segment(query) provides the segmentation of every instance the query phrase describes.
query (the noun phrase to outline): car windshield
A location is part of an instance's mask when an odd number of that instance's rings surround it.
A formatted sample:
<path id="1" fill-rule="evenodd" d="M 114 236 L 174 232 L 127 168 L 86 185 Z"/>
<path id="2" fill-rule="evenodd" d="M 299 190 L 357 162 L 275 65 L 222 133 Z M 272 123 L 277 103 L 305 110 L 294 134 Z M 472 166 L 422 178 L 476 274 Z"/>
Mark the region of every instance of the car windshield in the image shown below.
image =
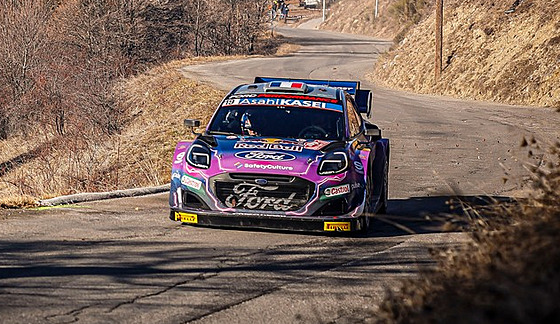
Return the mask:
<path id="1" fill-rule="evenodd" d="M 221 106 L 208 129 L 210 134 L 232 134 L 246 136 L 281 137 L 286 138 L 320 139 L 329 140 L 341 140 L 344 135 L 344 116 L 342 112 L 319 109 L 273 106 L 253 106 L 249 107 L 245 106 Z"/>

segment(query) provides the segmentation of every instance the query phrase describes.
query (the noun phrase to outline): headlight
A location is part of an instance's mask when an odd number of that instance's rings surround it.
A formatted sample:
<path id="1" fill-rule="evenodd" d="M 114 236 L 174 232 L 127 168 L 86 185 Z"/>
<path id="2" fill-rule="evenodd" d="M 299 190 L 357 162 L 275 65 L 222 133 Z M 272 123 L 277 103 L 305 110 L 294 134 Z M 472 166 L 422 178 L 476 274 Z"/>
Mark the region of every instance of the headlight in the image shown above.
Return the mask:
<path id="1" fill-rule="evenodd" d="M 346 170 L 348 166 L 348 158 L 345 152 L 330 152 L 325 155 L 321 161 L 318 170 L 318 175 L 328 175 L 340 173 Z"/>
<path id="2" fill-rule="evenodd" d="M 187 155 L 187 161 L 189 165 L 199 168 L 206 169 L 210 168 L 210 163 L 211 159 L 210 158 L 211 154 L 209 149 L 205 146 L 198 144 L 193 144 L 190 148 Z"/>

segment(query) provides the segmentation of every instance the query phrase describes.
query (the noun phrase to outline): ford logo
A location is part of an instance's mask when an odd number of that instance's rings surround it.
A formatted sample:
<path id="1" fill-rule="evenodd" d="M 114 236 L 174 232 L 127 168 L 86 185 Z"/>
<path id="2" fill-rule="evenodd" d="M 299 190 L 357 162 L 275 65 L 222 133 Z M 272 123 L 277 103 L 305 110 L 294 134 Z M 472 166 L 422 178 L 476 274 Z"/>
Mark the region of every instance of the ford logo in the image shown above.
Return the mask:
<path id="1" fill-rule="evenodd" d="M 264 185 L 268 184 L 268 180 L 264 179 L 255 179 L 255 183 L 259 185 Z"/>
<path id="2" fill-rule="evenodd" d="M 236 153 L 235 152 L 235 156 L 239 158 L 248 160 L 267 161 L 290 161 L 295 159 L 294 155 L 288 153 L 284 153 L 267 151 L 244 151 Z"/>

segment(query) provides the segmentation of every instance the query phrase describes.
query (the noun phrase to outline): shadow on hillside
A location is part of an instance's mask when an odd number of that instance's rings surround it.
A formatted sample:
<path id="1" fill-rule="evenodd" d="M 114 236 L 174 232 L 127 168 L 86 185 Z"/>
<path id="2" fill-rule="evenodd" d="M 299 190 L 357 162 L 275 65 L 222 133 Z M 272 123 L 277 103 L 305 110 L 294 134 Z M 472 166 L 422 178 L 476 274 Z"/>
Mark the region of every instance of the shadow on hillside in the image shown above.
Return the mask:
<path id="1" fill-rule="evenodd" d="M 21 154 L 9 160 L 4 162 L 0 162 L 0 177 L 2 177 L 14 169 L 46 153 L 47 148 L 51 148 L 60 143 L 56 140 L 52 140 L 52 141 L 39 145 L 35 148 L 27 152 Z"/>

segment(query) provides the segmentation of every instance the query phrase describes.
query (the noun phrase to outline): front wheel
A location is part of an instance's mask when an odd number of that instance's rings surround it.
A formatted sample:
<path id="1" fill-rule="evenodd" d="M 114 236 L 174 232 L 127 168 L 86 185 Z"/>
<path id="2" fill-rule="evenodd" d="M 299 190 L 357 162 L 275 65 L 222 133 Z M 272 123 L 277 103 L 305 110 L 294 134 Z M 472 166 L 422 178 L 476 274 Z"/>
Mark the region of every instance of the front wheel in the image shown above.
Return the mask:
<path id="1" fill-rule="evenodd" d="M 369 213 L 366 212 L 361 218 L 360 223 L 361 221 L 361 227 L 359 231 L 360 234 L 365 234 L 368 232 L 370 225 L 370 217 Z"/>
<path id="2" fill-rule="evenodd" d="M 384 173 L 383 171 L 384 176 L 382 192 L 380 199 L 381 205 L 378 211 L 378 213 L 382 214 L 386 214 L 387 213 L 388 203 L 388 173 L 389 163 L 388 158 L 387 156 L 384 166 Z"/>

